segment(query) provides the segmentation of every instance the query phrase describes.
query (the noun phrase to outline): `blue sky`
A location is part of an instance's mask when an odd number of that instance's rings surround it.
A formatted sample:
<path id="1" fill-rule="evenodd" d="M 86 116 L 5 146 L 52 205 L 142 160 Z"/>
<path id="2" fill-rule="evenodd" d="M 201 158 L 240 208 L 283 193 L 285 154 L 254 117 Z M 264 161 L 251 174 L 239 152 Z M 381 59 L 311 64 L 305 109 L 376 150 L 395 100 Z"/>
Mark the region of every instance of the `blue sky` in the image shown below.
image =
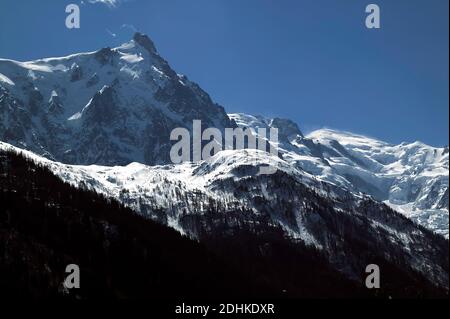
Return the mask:
<path id="1" fill-rule="evenodd" d="M 43 1 L 1 0 L 0 5 L 0 57 L 23 60 L 94 50 L 107 46 L 115 46 L 130 39 L 135 29 L 147 34 L 153 39 L 159 51 L 177 72 L 185 74 L 200 85 L 229 112 L 241 112 L 290 118 L 298 123 L 304 132 L 323 127 L 346 130 L 379 138 L 393 143 L 418 140 L 437 146 L 448 145 L 449 121 L 448 0 L 234 0 L 118 0 L 114 6 L 77 0 L 47 0 Z M 375 3 L 381 7 L 381 30 L 368 30 L 365 26 L 365 5 Z M 65 27 L 65 6 L 70 3 L 79 4 L 81 9 L 81 29 L 70 30 Z"/>

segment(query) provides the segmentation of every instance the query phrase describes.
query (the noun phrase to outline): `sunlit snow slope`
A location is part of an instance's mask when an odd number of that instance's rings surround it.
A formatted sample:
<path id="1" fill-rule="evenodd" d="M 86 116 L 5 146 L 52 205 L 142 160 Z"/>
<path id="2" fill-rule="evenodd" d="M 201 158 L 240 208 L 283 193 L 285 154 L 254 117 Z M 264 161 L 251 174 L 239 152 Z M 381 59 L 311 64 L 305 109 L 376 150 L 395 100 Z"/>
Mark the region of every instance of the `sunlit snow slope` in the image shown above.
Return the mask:
<path id="1" fill-rule="evenodd" d="M 448 237 L 449 231 L 449 178 L 449 149 L 432 147 L 419 142 L 407 144 L 394 145 L 375 139 L 351 133 L 327 129 L 318 130 L 304 136 L 295 123 L 288 120 L 276 119 L 267 119 L 244 114 L 229 114 L 230 118 L 234 119 L 239 126 L 252 128 L 265 127 L 277 127 L 280 132 L 279 144 L 280 152 L 286 162 L 315 176 L 321 180 L 326 181 L 345 188 L 355 193 L 365 193 L 370 195 L 375 199 L 386 203 L 398 211 L 422 225 Z"/>
<path id="2" fill-rule="evenodd" d="M 132 40 L 116 48 L 104 48 L 94 52 L 76 54 L 65 57 L 49 58 L 26 62 L 0 59 L 0 140 L 27 149 L 51 159 L 66 163 L 76 164 L 124 165 L 134 162 L 153 164 L 170 163 L 170 132 L 177 127 L 192 128 L 192 120 L 201 120 L 205 126 L 218 128 L 233 127 L 223 108 L 212 101 L 208 94 L 185 76 L 176 73 L 157 51 L 153 43 L 147 36 L 136 33 Z"/>

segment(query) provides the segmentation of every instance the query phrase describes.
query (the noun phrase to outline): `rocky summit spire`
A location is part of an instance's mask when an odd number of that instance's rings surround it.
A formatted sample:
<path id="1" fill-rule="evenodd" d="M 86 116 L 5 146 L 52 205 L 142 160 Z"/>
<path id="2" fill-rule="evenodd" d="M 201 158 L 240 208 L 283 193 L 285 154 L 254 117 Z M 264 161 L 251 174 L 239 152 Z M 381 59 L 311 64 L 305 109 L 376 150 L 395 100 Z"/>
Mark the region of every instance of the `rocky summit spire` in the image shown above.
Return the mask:
<path id="1" fill-rule="evenodd" d="M 136 32 L 133 37 L 133 40 L 138 44 L 144 48 L 151 53 L 157 53 L 157 51 L 153 42 L 148 36 L 142 33 L 138 32 Z"/>
<path id="2" fill-rule="evenodd" d="M 298 135 L 302 137 L 304 136 L 296 123 L 288 119 L 275 118 L 271 120 L 270 126 L 273 127 L 278 128 L 280 136 L 284 136 L 286 137 Z"/>

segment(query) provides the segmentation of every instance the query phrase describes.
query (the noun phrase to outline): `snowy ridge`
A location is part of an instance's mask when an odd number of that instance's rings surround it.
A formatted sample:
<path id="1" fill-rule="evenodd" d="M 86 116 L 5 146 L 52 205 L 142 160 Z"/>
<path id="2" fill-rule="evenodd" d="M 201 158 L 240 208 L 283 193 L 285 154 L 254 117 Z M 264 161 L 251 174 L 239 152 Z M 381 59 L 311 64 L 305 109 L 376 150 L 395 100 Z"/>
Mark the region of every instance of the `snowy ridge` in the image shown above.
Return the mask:
<path id="1" fill-rule="evenodd" d="M 323 253 L 337 269 L 352 278 L 357 279 L 361 268 L 360 259 L 352 250 L 352 245 L 362 240 L 371 250 L 382 251 L 384 258 L 396 260 L 400 254 L 407 265 L 427 276 L 432 281 L 448 288 L 448 273 L 442 268 L 435 249 L 431 249 L 437 240 L 442 247 L 441 241 L 385 206 L 362 196 L 355 196 L 335 186 L 320 181 L 276 157 L 265 156 L 263 160 L 257 150 L 228 151 L 220 152 L 209 160 L 196 163 L 185 163 L 177 165 L 148 166 L 140 163 L 111 167 L 94 165 L 88 166 L 63 164 L 49 160 L 0 141 L 0 151 L 20 153 L 47 167 L 63 180 L 77 187 L 84 187 L 118 200 L 141 214 L 171 227 L 191 237 L 201 239 L 204 233 L 229 232 L 243 227 L 255 233 L 281 229 L 286 237 L 315 247 Z M 258 175 L 258 165 L 276 165 L 279 169 L 274 175 Z M 261 161 L 255 165 L 255 160 Z"/>
<path id="2" fill-rule="evenodd" d="M 263 154 L 258 150 L 222 151 L 206 161 L 195 163 L 190 162 L 174 165 L 149 166 L 135 162 L 124 166 L 72 165 L 55 162 L 32 153 L 0 141 L 0 150 L 19 153 L 34 161 L 50 168 L 52 172 L 63 180 L 76 187 L 85 187 L 111 198 L 115 198 L 139 212 L 144 214 L 149 213 L 152 218 L 147 206 L 157 207 L 166 210 L 169 220 L 168 224 L 184 234 L 188 233 L 179 226 L 180 208 L 188 208 L 188 213 L 199 214 L 204 213 L 202 207 L 194 207 L 193 199 L 184 203 L 178 202 L 173 198 L 178 191 L 184 194 L 199 194 L 203 197 L 223 203 L 226 209 L 235 209 L 236 205 L 241 205 L 247 209 L 255 211 L 251 204 L 238 199 L 227 191 L 218 189 L 214 186 L 221 181 L 229 179 L 237 181 L 244 180 L 250 176 L 237 177 L 236 170 L 252 168 L 247 174 L 257 174 L 259 165 L 268 165 L 275 166 L 281 171 L 297 177 L 299 181 L 311 187 L 317 186 L 319 192 L 326 193 L 321 188 L 320 184 L 316 182 L 314 177 L 303 173 L 292 167 L 277 157 Z M 308 236 L 303 239 L 303 235 L 289 231 L 291 236 L 305 240 L 310 243 L 315 242 Z M 265 192 L 264 196 L 270 199 L 272 195 Z M 279 221 L 283 227 L 283 222 Z M 179 203 L 180 207 L 176 208 Z"/>
<path id="3" fill-rule="evenodd" d="M 364 193 L 370 195 L 376 200 L 384 202 L 401 213 L 422 225 L 448 238 L 449 234 L 448 189 L 449 183 L 448 179 L 449 165 L 448 148 L 435 148 L 419 142 L 394 145 L 375 139 L 351 133 L 327 129 L 320 129 L 305 136 L 299 131 L 293 130 L 280 139 L 279 147 L 281 155 L 285 161 L 295 167 L 311 174 L 319 179 L 344 188 L 356 194 Z M 274 120 L 245 114 L 228 114 L 240 127 L 272 127 Z M 278 122 L 278 127 L 284 129 L 289 121 L 285 120 L 281 126 Z"/>

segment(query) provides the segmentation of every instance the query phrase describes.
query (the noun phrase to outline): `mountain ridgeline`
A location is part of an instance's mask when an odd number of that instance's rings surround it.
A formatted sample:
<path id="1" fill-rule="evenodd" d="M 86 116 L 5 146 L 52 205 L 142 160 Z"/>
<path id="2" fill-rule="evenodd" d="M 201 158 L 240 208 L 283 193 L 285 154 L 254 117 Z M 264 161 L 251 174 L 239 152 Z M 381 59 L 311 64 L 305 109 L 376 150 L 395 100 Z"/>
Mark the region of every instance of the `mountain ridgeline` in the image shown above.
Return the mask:
<path id="1" fill-rule="evenodd" d="M 0 104 L 0 140 L 32 151 L 36 153 L 61 162 L 76 164 L 121 165 L 137 162 L 153 165 L 170 162 L 170 132 L 177 127 L 192 129 L 192 120 L 201 120 L 205 127 L 215 127 L 221 129 L 235 126 L 222 107 L 213 102 L 207 93 L 185 76 L 177 74 L 157 52 L 152 42 L 147 36 L 136 33 L 131 41 L 117 48 L 104 48 L 96 52 L 73 55 L 66 58 L 52 58 L 29 62 L 20 62 L 0 59 Z M 5 83 L 6 78 L 14 85 Z"/>
<path id="2" fill-rule="evenodd" d="M 395 145 L 352 133 L 323 129 L 305 135 L 292 120 L 240 114 L 229 114 L 195 83 L 172 69 L 147 36 L 137 32 L 131 40 L 118 47 L 26 62 L 0 59 L 0 256 L 0 283 L 18 295 L 84 299 L 154 297 L 192 296 L 293 297 L 426 297 L 447 296 L 449 284 L 448 255 L 449 149 L 429 146 L 419 142 Z M 259 150 L 225 150 L 204 161 L 172 164 L 170 160 L 170 132 L 181 126 L 192 132 L 194 120 L 202 120 L 202 128 L 213 127 L 223 132 L 225 128 L 277 128 L 279 133 L 278 156 Z M 65 266 L 70 263 L 80 264 L 85 289 L 70 292 L 61 287 Z M 368 290 L 364 285 L 366 265 L 380 265 L 382 279 L 381 290 Z M 257 174 L 262 166 L 276 168 L 271 175 Z"/>
<path id="3" fill-rule="evenodd" d="M 202 235 L 203 244 L 193 241 L 173 230 L 145 218 L 119 203 L 89 190 L 69 185 L 53 174 L 47 167 L 16 152 L 0 150 L 0 283 L 2 287 L 2 300 L 20 297 L 28 299 L 88 299 L 92 300 L 123 299 L 207 298 L 213 300 L 220 298 L 363 297 L 445 297 L 446 291 L 436 287 L 418 273 L 401 267 L 380 257 L 371 259 L 383 268 L 383 289 L 369 290 L 363 287 L 364 272 L 359 280 L 350 279 L 334 269 L 320 251 L 288 239 L 280 228 L 260 225 L 258 232 L 250 231 L 245 225 L 233 227 L 232 233 L 222 226 L 211 233 Z M 64 289 L 65 266 L 74 263 L 81 268 L 81 284 L 79 289 Z M 217 206 L 207 208 L 210 219 L 223 219 Z M 359 247 L 364 254 L 372 254 L 363 247 Z"/>
<path id="4" fill-rule="evenodd" d="M 185 76 L 175 72 L 159 54 L 150 38 L 137 32 L 131 40 L 116 48 L 104 48 L 93 52 L 74 54 L 66 57 L 41 59 L 27 62 L 0 59 L 0 140 L 61 163 L 84 165 L 125 165 L 135 162 L 151 165 L 170 164 L 171 134 L 173 128 L 182 127 L 192 131 L 192 120 L 202 120 L 202 128 L 213 127 L 222 131 L 228 127 L 275 128 L 279 130 L 279 151 L 286 162 L 316 177 L 356 193 L 365 193 L 387 204 L 418 223 L 448 238 L 448 169 L 448 148 L 436 148 L 418 142 L 395 145 L 354 134 L 329 130 L 320 130 L 304 135 L 293 121 L 277 118 L 271 119 L 243 114 L 226 114 L 223 107 L 213 102 L 209 95 Z"/>

